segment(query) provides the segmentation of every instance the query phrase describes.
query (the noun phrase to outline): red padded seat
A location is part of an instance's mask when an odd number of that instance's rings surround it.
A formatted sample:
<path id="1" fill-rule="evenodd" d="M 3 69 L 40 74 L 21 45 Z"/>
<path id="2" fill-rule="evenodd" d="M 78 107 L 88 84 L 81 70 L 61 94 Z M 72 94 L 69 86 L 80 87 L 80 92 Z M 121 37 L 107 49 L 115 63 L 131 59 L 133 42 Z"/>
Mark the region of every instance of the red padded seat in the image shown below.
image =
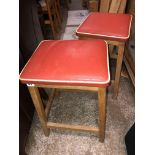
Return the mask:
<path id="1" fill-rule="evenodd" d="M 110 83 L 109 65 L 107 45 L 105 41 L 101 40 L 46 40 L 41 42 L 22 71 L 20 75 L 20 79 L 22 83 L 30 84 L 61 85 L 87 86 L 105 87 Z"/>
<path id="2" fill-rule="evenodd" d="M 130 34 L 130 30 L 132 18 L 132 15 L 126 14 L 105 13 L 97 12 L 93 12 L 88 15 L 85 20 L 81 23 L 79 27 L 77 28 L 76 33 L 79 37 L 86 37 L 103 39 L 108 40 L 125 41 L 129 38 Z"/>

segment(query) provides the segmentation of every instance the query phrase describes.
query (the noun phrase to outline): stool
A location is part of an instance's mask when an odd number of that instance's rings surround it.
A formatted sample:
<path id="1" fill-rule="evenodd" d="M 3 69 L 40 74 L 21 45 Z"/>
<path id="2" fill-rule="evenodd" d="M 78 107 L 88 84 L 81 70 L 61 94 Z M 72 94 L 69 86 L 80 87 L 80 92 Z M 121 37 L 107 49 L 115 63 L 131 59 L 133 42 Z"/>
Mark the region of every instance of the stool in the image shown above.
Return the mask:
<path id="1" fill-rule="evenodd" d="M 106 104 L 106 88 L 109 84 L 110 80 L 109 68 L 108 53 L 108 48 L 106 42 L 102 40 L 54 40 L 47 40 L 41 42 L 30 59 L 25 66 L 20 74 L 20 81 L 28 86 L 33 102 L 37 112 L 45 135 L 48 136 L 49 134 L 49 128 L 61 128 L 74 130 L 85 131 L 90 131 L 98 133 L 100 141 L 103 142 L 104 138 L 105 122 L 106 110 L 105 112 Z M 52 101 L 54 97 L 54 93 L 55 89 L 69 89 L 94 91 L 98 92 L 99 108 L 99 128 L 90 126 L 72 125 L 58 123 L 48 122 L 48 116 Z M 46 88 L 54 88 L 49 98 L 49 101 L 44 109 L 38 89 L 39 87 Z"/>
<path id="2" fill-rule="evenodd" d="M 130 35 L 130 30 L 132 18 L 132 16 L 127 14 L 104 13 L 93 12 L 94 13 L 90 13 L 87 18 L 83 21 L 77 29 L 76 31 L 76 35 L 79 36 L 79 39 L 103 39 L 107 41 L 109 45 L 114 45 L 118 47 L 118 53 L 117 55 L 112 53 L 113 52 L 109 51 L 112 57 L 117 59 L 116 70 L 115 74 L 115 78 L 113 82 L 113 87 L 114 97 L 117 97 L 118 93 L 120 77 L 121 70 L 124 52 L 124 49 L 125 43 L 128 39 Z"/>

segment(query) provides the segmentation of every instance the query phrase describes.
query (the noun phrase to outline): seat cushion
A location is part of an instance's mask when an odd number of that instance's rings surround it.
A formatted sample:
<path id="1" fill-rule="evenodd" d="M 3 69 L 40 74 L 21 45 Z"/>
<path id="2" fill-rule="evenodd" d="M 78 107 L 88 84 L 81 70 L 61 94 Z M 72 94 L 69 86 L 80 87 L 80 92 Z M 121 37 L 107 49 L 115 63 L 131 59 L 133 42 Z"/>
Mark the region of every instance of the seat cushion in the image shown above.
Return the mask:
<path id="1" fill-rule="evenodd" d="M 129 38 L 130 34 L 130 30 L 132 18 L 132 16 L 127 14 L 121 14 L 109 13 L 105 13 L 93 12 L 95 13 L 90 13 L 85 20 L 81 23 L 79 27 L 77 28 L 76 33 L 79 37 L 83 37 L 98 38 L 108 40 L 125 41 Z"/>
<path id="2" fill-rule="evenodd" d="M 105 41 L 101 40 L 59 40 L 55 41 L 47 40 L 41 42 L 28 62 L 25 66 L 20 75 L 21 82 L 28 84 L 38 84 L 59 85 L 63 85 L 86 86 L 95 86 L 100 87 L 109 85 L 110 80 L 109 67 L 108 54 L 107 45 Z"/>

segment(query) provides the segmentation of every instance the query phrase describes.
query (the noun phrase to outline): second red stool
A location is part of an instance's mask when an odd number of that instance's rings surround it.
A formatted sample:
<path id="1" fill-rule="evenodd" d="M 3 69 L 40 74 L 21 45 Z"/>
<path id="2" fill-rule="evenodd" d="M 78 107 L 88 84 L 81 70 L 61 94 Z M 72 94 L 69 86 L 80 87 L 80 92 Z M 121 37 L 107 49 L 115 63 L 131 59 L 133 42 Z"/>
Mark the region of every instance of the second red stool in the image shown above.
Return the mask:
<path id="1" fill-rule="evenodd" d="M 102 13 L 96 12 L 94 13 L 90 13 L 87 18 L 83 21 L 77 29 L 76 31 L 77 37 L 78 35 L 80 39 L 102 39 L 107 41 L 109 45 L 114 45 L 118 47 L 118 54 L 113 54 L 113 57 L 117 59 L 116 69 L 114 82 L 113 85 L 114 97 L 117 97 L 119 86 L 120 77 L 122 64 L 124 52 L 125 43 L 128 39 L 130 35 L 130 30 L 132 18 L 132 16 L 127 14 L 104 13 Z"/>

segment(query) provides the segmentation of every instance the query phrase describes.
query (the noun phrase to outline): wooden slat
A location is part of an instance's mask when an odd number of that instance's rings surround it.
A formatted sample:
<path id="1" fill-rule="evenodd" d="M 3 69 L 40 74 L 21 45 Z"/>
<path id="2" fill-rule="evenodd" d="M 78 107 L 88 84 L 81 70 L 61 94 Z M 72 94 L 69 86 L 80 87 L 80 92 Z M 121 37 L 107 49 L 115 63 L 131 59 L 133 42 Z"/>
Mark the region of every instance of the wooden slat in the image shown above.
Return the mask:
<path id="1" fill-rule="evenodd" d="M 125 12 L 127 0 L 122 0 L 120 6 L 118 10 L 118 13 L 124 13 Z"/>
<path id="2" fill-rule="evenodd" d="M 99 88 L 98 94 L 99 108 L 99 136 L 100 142 L 103 142 L 104 141 L 105 133 L 105 126 L 106 122 L 105 124 L 106 116 L 106 88 Z"/>
<path id="3" fill-rule="evenodd" d="M 102 12 L 108 12 L 110 4 L 110 0 L 100 0 L 100 7 L 99 11 Z"/>
<path id="4" fill-rule="evenodd" d="M 122 0 L 112 0 L 109 10 L 109 13 L 117 13 L 118 11 Z"/>
<path id="5" fill-rule="evenodd" d="M 54 101 L 55 91 L 57 90 L 53 89 L 52 90 L 52 91 L 49 97 L 49 99 L 46 106 L 45 111 L 47 119 L 49 114 L 49 113 L 52 103 L 53 99 Z"/>
<path id="6" fill-rule="evenodd" d="M 97 132 L 98 134 L 99 130 L 99 129 L 95 127 L 84 126 L 78 125 L 70 125 L 58 123 L 47 122 L 47 127 L 50 128 L 60 128 L 72 130 L 80 131 L 84 131 L 91 132 L 89 131 L 93 132 Z"/>
<path id="7" fill-rule="evenodd" d="M 51 88 L 62 89 L 74 89 L 85 90 L 94 91 L 98 91 L 98 87 L 93 87 L 79 86 L 69 86 L 55 85 L 40 85 L 36 84 L 37 87 L 47 88 Z"/>

